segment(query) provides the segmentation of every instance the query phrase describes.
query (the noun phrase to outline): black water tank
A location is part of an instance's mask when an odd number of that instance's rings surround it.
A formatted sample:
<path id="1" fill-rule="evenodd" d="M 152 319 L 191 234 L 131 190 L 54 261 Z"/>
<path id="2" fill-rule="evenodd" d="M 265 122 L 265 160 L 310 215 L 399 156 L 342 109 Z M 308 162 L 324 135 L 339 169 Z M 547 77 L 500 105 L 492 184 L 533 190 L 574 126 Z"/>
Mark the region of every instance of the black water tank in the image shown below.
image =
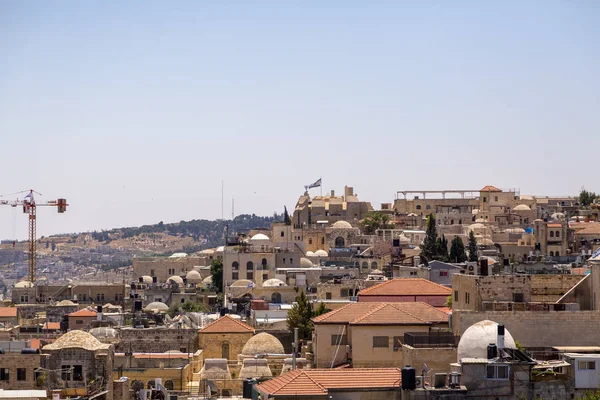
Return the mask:
<path id="1" fill-rule="evenodd" d="M 4 348 L 0 348 L 0 354 L 5 354 L 5 352 Z"/>
<path id="2" fill-rule="evenodd" d="M 39 354 L 39 349 L 28 348 L 24 348 L 21 350 L 21 354 Z"/>
<path id="3" fill-rule="evenodd" d="M 498 335 L 500 336 L 504 336 L 505 334 L 505 326 L 501 324 L 499 324 L 497 330 Z"/>
<path id="4" fill-rule="evenodd" d="M 497 358 L 498 354 L 498 350 L 496 344 L 494 343 L 489 343 L 487 347 L 487 358 L 489 359 L 493 359 Z"/>
<path id="5" fill-rule="evenodd" d="M 416 388 L 416 371 L 413 367 L 409 366 L 405 366 L 407 367 L 402 368 L 401 372 L 402 390 L 415 390 Z"/>
<path id="6" fill-rule="evenodd" d="M 134 305 L 134 311 L 141 311 L 142 309 L 142 301 L 140 300 L 135 300 Z"/>
<path id="7" fill-rule="evenodd" d="M 152 276 L 152 281 L 155 285 L 157 282 L 157 277 L 156 276 Z"/>
<path id="8" fill-rule="evenodd" d="M 97 307 L 97 313 L 102 313 L 102 307 L 103 306 L 99 305 Z"/>
<path id="9" fill-rule="evenodd" d="M 256 382 L 254 379 L 250 378 L 246 378 L 243 382 L 243 398 L 246 399 L 252 399 L 252 397 L 253 387 Z"/>

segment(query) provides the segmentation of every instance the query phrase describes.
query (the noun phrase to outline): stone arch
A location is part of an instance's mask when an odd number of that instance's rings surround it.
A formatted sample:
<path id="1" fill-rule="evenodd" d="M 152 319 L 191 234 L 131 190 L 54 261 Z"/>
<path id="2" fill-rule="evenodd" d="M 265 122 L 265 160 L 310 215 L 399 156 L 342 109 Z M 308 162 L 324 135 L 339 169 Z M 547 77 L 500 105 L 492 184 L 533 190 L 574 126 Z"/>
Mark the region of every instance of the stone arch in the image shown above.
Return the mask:
<path id="1" fill-rule="evenodd" d="M 276 304 L 280 304 L 282 301 L 282 297 L 280 293 L 278 292 L 273 292 L 271 296 L 271 302 Z"/>
<path id="2" fill-rule="evenodd" d="M 343 248 L 345 245 L 345 241 L 343 237 L 341 236 L 337 236 L 335 240 L 335 247 L 338 248 Z"/>
<path id="3" fill-rule="evenodd" d="M 226 359 L 230 359 L 230 343 L 226 341 L 223 341 L 221 345 L 222 354 L 222 358 Z"/>
<path id="4" fill-rule="evenodd" d="M 166 390 L 174 390 L 174 384 L 172 380 L 167 380 L 166 382 L 165 380 L 164 386 Z"/>
<path id="5" fill-rule="evenodd" d="M 377 269 L 378 265 L 379 264 L 375 261 L 374 260 L 371 264 L 371 268 L 373 269 Z"/>

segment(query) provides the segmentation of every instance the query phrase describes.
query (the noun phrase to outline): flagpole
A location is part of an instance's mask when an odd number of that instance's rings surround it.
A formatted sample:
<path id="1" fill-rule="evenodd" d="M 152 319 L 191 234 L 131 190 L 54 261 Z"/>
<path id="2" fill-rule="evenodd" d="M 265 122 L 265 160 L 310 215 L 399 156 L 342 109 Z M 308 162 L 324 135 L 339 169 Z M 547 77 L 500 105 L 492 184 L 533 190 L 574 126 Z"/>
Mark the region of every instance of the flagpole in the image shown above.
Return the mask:
<path id="1" fill-rule="evenodd" d="M 321 184 L 320 185 L 320 191 L 321 197 L 323 196 L 322 193 L 322 186 L 323 188 L 322 183 L 322 177 L 320 177 L 320 180 L 319 178 Z"/>

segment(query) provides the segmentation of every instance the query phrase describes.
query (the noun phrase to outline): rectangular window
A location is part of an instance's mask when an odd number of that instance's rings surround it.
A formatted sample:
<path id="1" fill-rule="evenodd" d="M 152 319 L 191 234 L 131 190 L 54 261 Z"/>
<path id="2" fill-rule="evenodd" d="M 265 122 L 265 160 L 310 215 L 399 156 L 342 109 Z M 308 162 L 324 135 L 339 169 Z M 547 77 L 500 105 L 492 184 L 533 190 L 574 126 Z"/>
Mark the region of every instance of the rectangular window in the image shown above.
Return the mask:
<path id="1" fill-rule="evenodd" d="M 373 339 L 373 348 L 388 348 L 389 346 L 389 337 L 387 336 L 374 336 Z"/>
<path id="2" fill-rule="evenodd" d="M 8 381 L 9 379 L 9 369 L 7 368 L 0 368 L 0 381 Z"/>
<path id="3" fill-rule="evenodd" d="M 459 301 L 459 293 L 456 289 L 454 292 L 454 301 L 457 302 Z"/>
<path id="4" fill-rule="evenodd" d="M 524 302 L 524 294 L 522 293 L 513 293 L 513 302 Z"/>
<path id="5" fill-rule="evenodd" d="M 252 270 L 248 270 L 246 273 L 246 279 L 251 280 L 255 279 L 254 278 L 254 271 Z"/>
<path id="6" fill-rule="evenodd" d="M 150 276 L 153 277 L 155 276 L 155 271 L 156 270 L 152 269 L 150 271 Z"/>
<path id="7" fill-rule="evenodd" d="M 448 271 L 447 271 L 443 270 L 445 271 L 440 271 L 439 274 L 440 277 L 447 277 L 448 275 Z"/>
<path id="8" fill-rule="evenodd" d="M 269 280 L 268 279 L 268 274 L 263 274 L 262 277 L 263 281 Z"/>
<path id="9" fill-rule="evenodd" d="M 232 272 L 232 280 L 234 280 L 234 281 L 239 279 L 239 273 L 237 272 Z"/>
<path id="10" fill-rule="evenodd" d="M 84 321 L 83 323 L 83 320 L 76 320 L 75 323 L 77 325 L 83 325 Z"/>
<path id="11" fill-rule="evenodd" d="M 69 381 L 71 380 L 72 368 L 70 365 L 62 365 L 61 370 L 61 379 L 64 381 Z"/>
<path id="12" fill-rule="evenodd" d="M 74 365 L 73 368 L 73 380 L 78 381 L 82 381 L 83 379 L 83 370 L 82 365 Z"/>
<path id="13" fill-rule="evenodd" d="M 403 338 L 399 336 L 394 336 L 393 339 L 393 351 L 398 351 L 401 349 L 402 345 L 402 340 Z"/>
<path id="14" fill-rule="evenodd" d="M 507 365 L 488 365 L 486 369 L 486 378 L 488 379 L 501 380 L 505 380 L 509 379 L 509 366 Z"/>
<path id="15" fill-rule="evenodd" d="M 345 298 L 349 296 L 349 289 L 347 288 L 342 288 L 340 292 L 340 296 L 343 298 Z"/>
<path id="16" fill-rule="evenodd" d="M 23 303 L 28 303 L 28 295 L 21 295 L 20 298 L 20 302 Z"/>
<path id="17" fill-rule="evenodd" d="M 26 369 L 24 368 L 17 368 L 17 380 L 20 381 L 26 381 Z"/>
<path id="18" fill-rule="evenodd" d="M 579 364 L 579 370 L 595 370 L 596 368 L 596 362 L 594 361 L 579 361 L 578 366 Z"/>
<path id="19" fill-rule="evenodd" d="M 330 300 L 332 299 L 332 295 L 331 292 L 326 292 L 326 300 Z"/>
<path id="20" fill-rule="evenodd" d="M 470 295 L 467 291 L 465 294 L 465 304 L 470 304 Z"/>
<path id="21" fill-rule="evenodd" d="M 347 336 L 345 335 L 331 335 L 331 345 L 333 346 L 342 345 L 346 345 L 347 343 Z"/>

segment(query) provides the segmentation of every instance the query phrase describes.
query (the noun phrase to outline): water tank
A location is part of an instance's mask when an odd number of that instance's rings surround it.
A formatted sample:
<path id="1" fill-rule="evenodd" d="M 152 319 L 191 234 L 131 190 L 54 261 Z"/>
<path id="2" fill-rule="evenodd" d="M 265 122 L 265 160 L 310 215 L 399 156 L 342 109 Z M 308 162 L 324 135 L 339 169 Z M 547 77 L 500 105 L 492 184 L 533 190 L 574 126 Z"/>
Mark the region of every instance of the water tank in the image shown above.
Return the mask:
<path id="1" fill-rule="evenodd" d="M 134 303 L 134 311 L 141 311 L 142 309 L 142 301 L 140 300 L 136 300 Z"/>
<path id="2" fill-rule="evenodd" d="M 0 354 L 5 354 L 5 352 L 4 348 L 0 348 Z"/>
<path id="3" fill-rule="evenodd" d="M 28 348 L 24 348 L 21 350 L 21 354 L 39 354 L 39 349 Z"/>
<path id="4" fill-rule="evenodd" d="M 489 275 L 488 266 L 488 259 L 486 258 L 482 258 L 480 261 L 480 275 L 484 276 L 488 276 Z"/>
<path id="5" fill-rule="evenodd" d="M 497 358 L 498 354 L 498 349 L 496 344 L 494 343 L 489 343 L 487 347 L 487 358 L 489 359 L 493 359 Z"/>
<path id="6" fill-rule="evenodd" d="M 416 388 L 416 371 L 413 367 L 409 366 L 405 366 L 407 367 L 402 368 L 401 372 L 402 390 L 415 390 Z"/>
<path id="7" fill-rule="evenodd" d="M 256 382 L 256 380 L 251 378 L 246 378 L 243 382 L 243 398 L 246 399 L 251 399 L 252 397 L 253 388 Z"/>

